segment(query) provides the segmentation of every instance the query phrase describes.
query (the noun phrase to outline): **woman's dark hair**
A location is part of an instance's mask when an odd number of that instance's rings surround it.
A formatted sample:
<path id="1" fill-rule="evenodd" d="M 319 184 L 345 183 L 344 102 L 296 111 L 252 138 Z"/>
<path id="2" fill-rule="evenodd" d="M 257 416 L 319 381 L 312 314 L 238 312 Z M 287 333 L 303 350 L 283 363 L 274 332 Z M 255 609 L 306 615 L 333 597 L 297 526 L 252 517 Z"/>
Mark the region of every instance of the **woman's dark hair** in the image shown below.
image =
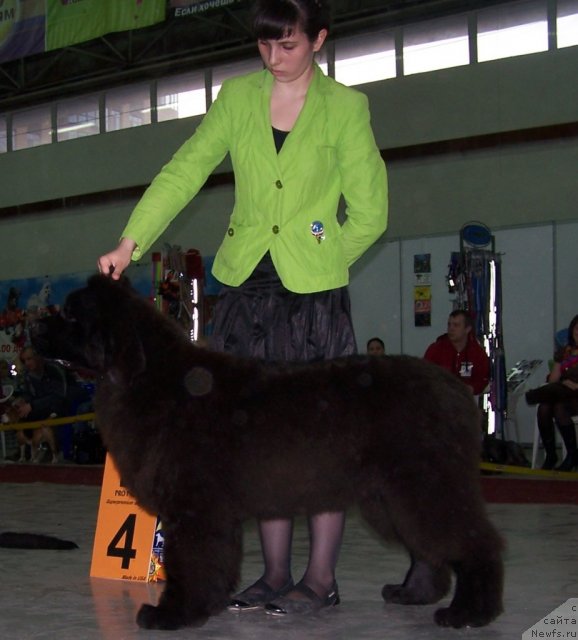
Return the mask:
<path id="1" fill-rule="evenodd" d="M 370 344 L 374 342 L 376 342 L 381 345 L 381 346 L 385 351 L 385 346 L 384 342 L 381 338 L 377 337 L 371 337 L 367 342 L 366 347 L 369 348 Z"/>
<path id="2" fill-rule="evenodd" d="M 568 332 L 568 343 L 571 347 L 575 347 L 578 346 L 575 341 L 573 335 L 573 331 L 575 327 L 578 322 L 578 315 L 576 315 L 571 321 L 569 325 Z"/>
<path id="3" fill-rule="evenodd" d="M 253 5 L 252 12 L 252 30 L 255 38 L 265 40 L 278 40 L 292 34 L 295 27 L 301 28 L 311 42 L 315 41 L 319 33 L 323 29 L 329 30 L 331 18 L 331 12 L 328 0 L 256 0 Z"/>

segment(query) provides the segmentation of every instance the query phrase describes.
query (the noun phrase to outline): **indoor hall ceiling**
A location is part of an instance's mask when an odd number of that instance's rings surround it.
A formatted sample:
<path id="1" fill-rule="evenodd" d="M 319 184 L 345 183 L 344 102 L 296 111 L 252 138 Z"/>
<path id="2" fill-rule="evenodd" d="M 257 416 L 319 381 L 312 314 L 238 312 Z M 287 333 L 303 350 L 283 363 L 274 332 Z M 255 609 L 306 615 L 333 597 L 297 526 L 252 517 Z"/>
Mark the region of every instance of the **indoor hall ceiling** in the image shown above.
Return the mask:
<path id="1" fill-rule="evenodd" d="M 134 31 L 115 33 L 81 44 L 0 64 L 0 112 L 26 107 L 63 97 L 86 93 L 141 80 L 148 80 L 172 74 L 196 69 L 255 54 L 255 45 L 248 27 L 248 3 L 244 2 L 227 8 L 188 17 L 170 18 L 158 25 Z M 379 27 L 389 27 L 497 4 L 503 4 L 508 0 L 334 0 L 332 37 L 337 37 Z"/>

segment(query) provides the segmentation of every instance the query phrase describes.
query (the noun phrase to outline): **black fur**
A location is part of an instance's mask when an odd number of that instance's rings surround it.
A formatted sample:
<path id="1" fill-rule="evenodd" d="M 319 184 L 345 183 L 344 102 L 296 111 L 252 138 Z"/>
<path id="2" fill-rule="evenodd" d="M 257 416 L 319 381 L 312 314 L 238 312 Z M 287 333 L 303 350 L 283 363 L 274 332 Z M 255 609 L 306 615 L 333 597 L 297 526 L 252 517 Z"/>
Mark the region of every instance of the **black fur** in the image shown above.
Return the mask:
<path id="1" fill-rule="evenodd" d="M 439 626 L 485 626 L 502 612 L 502 541 L 487 517 L 479 485 L 480 437 L 478 411 L 466 386 L 447 372 L 421 359 L 401 356 L 375 357 L 359 356 L 306 365 L 267 364 L 216 353 L 191 344 L 181 328 L 133 291 L 127 283 L 95 275 L 88 285 L 67 297 L 64 318 L 48 318 L 38 326 L 35 345 L 43 354 L 97 370 L 102 377 L 95 398 L 98 427 L 126 486 L 145 509 L 161 516 L 165 533 L 166 586 L 158 606 L 143 605 L 136 620 L 141 627 L 168 629 L 200 624 L 224 608 L 238 585 L 242 553 L 241 522 L 247 518 L 275 518 L 345 509 L 356 503 L 365 518 L 383 538 L 400 542 L 409 552 L 413 562 L 403 585 L 384 586 L 384 599 L 398 603 L 435 603 L 447 593 L 452 573 L 456 579 L 453 601 L 434 615 Z"/>

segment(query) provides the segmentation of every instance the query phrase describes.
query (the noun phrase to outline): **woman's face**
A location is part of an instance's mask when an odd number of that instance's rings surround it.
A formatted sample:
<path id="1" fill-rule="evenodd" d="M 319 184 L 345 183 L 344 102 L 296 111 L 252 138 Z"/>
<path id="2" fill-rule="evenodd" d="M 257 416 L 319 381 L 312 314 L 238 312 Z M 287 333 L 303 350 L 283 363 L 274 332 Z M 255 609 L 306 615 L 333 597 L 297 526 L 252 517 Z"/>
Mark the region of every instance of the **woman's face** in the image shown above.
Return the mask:
<path id="1" fill-rule="evenodd" d="M 259 51 L 265 65 L 278 82 L 288 83 L 299 79 L 311 70 L 315 52 L 319 51 L 327 35 L 327 30 L 322 30 L 315 41 L 311 42 L 304 32 L 296 28 L 291 35 L 283 37 L 278 40 L 258 40 Z"/>

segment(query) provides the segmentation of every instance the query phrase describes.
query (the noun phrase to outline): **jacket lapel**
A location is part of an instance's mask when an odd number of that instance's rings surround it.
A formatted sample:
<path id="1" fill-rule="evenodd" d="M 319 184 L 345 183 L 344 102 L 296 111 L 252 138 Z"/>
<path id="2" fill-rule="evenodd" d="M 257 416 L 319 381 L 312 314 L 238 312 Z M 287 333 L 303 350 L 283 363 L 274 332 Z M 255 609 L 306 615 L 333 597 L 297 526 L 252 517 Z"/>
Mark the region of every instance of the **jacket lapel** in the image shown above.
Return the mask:
<path id="1" fill-rule="evenodd" d="M 263 141 L 264 149 L 267 155 L 271 157 L 271 161 L 278 167 L 278 159 L 272 132 L 270 113 L 270 106 L 273 81 L 273 77 L 267 70 L 263 70 L 259 91 L 255 92 L 255 115 L 258 126 L 259 135 Z"/>
<path id="2" fill-rule="evenodd" d="M 286 139 L 279 155 L 279 162 L 282 169 L 292 163 L 295 159 L 295 154 L 306 146 L 312 134 L 312 126 L 318 127 L 321 123 L 325 121 L 325 116 L 320 112 L 324 109 L 323 90 L 323 83 L 325 76 L 316 63 L 315 66 L 315 72 L 306 96 L 305 102 L 292 130 Z"/>
<path id="3" fill-rule="evenodd" d="M 314 76 L 309 87 L 303 107 L 292 130 L 287 137 L 279 154 L 277 154 L 273 137 L 270 115 L 270 105 L 273 82 L 273 76 L 265 70 L 259 79 L 259 88 L 255 92 L 253 108 L 258 129 L 258 133 L 263 142 L 263 150 L 277 169 L 281 171 L 293 163 L 299 150 L 303 151 L 303 146 L 312 135 L 312 126 L 317 127 L 325 120 L 325 116 L 321 112 L 324 108 L 324 86 L 325 76 L 316 63 Z"/>

